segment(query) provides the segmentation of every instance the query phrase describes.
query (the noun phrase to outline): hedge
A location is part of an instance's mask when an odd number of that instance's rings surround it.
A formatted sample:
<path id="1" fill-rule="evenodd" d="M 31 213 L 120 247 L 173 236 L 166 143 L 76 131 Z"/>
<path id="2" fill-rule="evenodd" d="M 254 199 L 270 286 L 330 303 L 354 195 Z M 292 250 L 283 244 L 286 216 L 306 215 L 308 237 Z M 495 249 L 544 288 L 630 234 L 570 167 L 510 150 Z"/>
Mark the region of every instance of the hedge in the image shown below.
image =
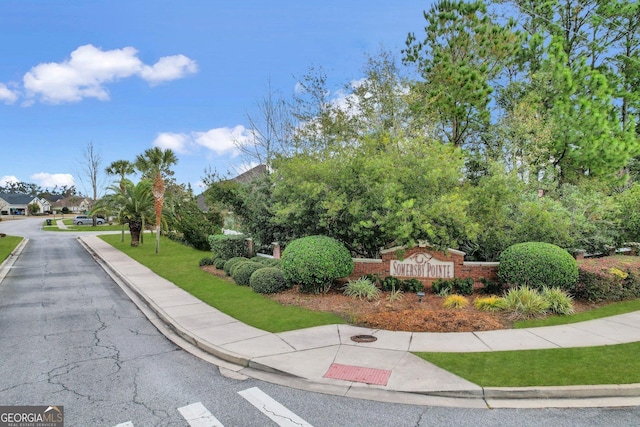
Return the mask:
<path id="1" fill-rule="evenodd" d="M 335 279 L 348 276 L 353 271 L 354 265 L 351 255 L 342 243 L 332 238 L 325 236 L 309 236 L 292 241 L 283 251 L 280 265 L 285 278 L 290 283 L 299 284 L 303 292 L 316 292 L 328 289 Z"/>
<path id="2" fill-rule="evenodd" d="M 541 242 L 526 242 L 513 245 L 501 253 L 499 261 L 498 278 L 502 283 L 513 286 L 528 286 L 540 290 L 545 286 L 552 287 L 557 287 L 570 292 L 578 280 L 578 263 L 569 252 L 555 245 Z"/>
<path id="3" fill-rule="evenodd" d="M 208 238 L 209 245 L 213 254 L 213 258 L 222 258 L 228 260 L 235 257 L 244 257 L 246 254 L 246 239 L 244 235 L 210 235 Z"/>

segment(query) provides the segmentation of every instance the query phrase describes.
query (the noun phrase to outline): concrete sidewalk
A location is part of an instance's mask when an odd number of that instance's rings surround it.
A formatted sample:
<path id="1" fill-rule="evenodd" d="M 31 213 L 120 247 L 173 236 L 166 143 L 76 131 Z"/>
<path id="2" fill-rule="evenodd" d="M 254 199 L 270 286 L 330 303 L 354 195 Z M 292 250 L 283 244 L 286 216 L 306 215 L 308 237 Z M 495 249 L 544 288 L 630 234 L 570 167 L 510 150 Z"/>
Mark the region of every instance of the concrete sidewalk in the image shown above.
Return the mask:
<path id="1" fill-rule="evenodd" d="M 478 352 L 608 345 L 640 341 L 640 312 L 633 313 L 568 325 L 537 328 L 466 333 L 417 333 L 376 330 L 346 325 L 330 325 L 279 333 L 270 333 L 247 325 L 209 306 L 148 269 L 95 236 L 89 235 L 77 238 L 118 282 L 122 282 L 153 311 L 141 308 L 153 321 L 156 316 L 191 347 L 215 356 L 214 362 L 237 374 L 308 390 L 351 397 L 411 404 L 475 407 L 565 407 L 588 406 L 640 406 L 640 384 L 626 385 L 509 388 L 483 388 L 421 359 L 411 353 L 417 351 L 440 352 Z M 375 342 L 356 342 L 352 338 L 357 336 L 374 337 Z"/>

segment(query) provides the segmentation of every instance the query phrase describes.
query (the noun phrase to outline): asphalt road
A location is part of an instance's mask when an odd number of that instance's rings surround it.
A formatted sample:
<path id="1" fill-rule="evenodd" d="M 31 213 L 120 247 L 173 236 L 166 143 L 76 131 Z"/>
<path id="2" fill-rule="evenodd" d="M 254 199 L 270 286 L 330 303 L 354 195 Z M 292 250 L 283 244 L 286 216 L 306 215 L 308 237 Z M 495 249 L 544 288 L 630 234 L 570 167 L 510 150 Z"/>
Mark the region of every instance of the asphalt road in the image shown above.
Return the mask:
<path id="1" fill-rule="evenodd" d="M 251 379 L 242 380 L 225 377 L 218 368 L 184 351 L 165 338 L 147 319 L 74 238 L 77 233 L 45 232 L 40 229 L 42 218 L 0 222 L 0 232 L 28 237 L 30 242 L 0 285 L 0 405 L 51 405 L 64 406 L 66 426 L 190 426 L 184 414 L 190 409 L 205 410 L 211 415 L 205 425 L 246 426 L 298 425 L 303 421 L 312 426 L 630 426 L 640 425 L 640 408 L 504 410 L 428 407 L 382 403 L 318 394 L 279 386 Z M 293 413 L 276 406 L 265 411 L 279 412 L 278 424 L 249 401 L 263 393 Z"/>

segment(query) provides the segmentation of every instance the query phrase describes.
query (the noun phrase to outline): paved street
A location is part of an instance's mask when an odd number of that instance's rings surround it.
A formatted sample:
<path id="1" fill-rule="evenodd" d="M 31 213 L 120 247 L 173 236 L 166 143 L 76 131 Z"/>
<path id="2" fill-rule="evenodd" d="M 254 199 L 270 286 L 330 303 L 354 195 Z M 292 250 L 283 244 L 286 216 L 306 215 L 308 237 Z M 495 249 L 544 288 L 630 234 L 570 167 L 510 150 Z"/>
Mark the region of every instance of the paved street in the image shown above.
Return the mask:
<path id="1" fill-rule="evenodd" d="M 637 425 L 640 421 L 640 408 L 556 410 L 500 410 L 451 408 L 392 404 L 325 395 L 288 388 L 252 379 L 224 377 L 217 367 L 184 351 L 163 336 L 147 319 L 75 239 L 74 233 L 40 231 L 41 219 L 0 222 L 0 232 L 28 237 L 29 241 L 23 252 L 0 285 L 0 405 L 64 405 L 67 426 L 256 426 L 279 425 L 348 426 L 430 426 L 448 425 L 560 426 Z"/>

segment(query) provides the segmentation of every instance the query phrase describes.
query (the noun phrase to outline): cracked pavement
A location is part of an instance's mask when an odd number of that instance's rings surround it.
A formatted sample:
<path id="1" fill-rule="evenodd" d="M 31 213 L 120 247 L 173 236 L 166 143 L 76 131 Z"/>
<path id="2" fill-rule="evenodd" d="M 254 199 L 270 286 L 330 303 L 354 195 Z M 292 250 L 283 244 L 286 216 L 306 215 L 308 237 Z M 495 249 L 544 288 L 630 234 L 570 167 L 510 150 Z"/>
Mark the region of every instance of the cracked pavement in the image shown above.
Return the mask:
<path id="1" fill-rule="evenodd" d="M 53 404 L 65 407 L 65 415 L 69 425 L 113 425 L 130 420 L 136 425 L 180 425 L 185 423 L 175 408 L 212 394 L 211 388 L 217 382 L 222 388 L 239 382 L 220 376 L 217 367 L 203 362 L 186 353 L 159 333 L 122 291 L 104 272 L 72 236 L 49 233 L 31 239 L 0 287 L 0 405 L 30 405 Z"/>
<path id="2" fill-rule="evenodd" d="M 0 284 L 0 405 L 64 405 L 66 426 L 112 426 L 129 421 L 135 426 L 184 426 L 188 425 L 176 409 L 199 401 L 226 426 L 266 425 L 256 409 L 237 394 L 242 390 L 258 387 L 314 426 L 475 426 L 534 426 L 543 425 L 566 426 L 619 426 L 636 425 L 640 415 L 640 408 L 556 410 L 481 410 L 396 404 L 353 399 L 298 390 L 251 379 L 243 379 L 223 376 L 217 367 L 201 360 L 179 348 L 160 333 L 81 246 L 72 233 L 44 232 L 38 228 L 43 219 L 36 218 L 17 221 L 1 221 L 0 232 L 28 237 L 30 241 Z"/>

